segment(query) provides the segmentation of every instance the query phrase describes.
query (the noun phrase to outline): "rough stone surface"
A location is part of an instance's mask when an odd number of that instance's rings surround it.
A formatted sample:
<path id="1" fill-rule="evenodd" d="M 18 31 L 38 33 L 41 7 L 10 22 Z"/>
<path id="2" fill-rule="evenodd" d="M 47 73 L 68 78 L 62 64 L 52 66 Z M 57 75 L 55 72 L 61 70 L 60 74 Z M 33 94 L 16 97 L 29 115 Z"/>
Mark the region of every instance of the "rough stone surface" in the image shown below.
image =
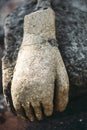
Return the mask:
<path id="1" fill-rule="evenodd" d="M 11 84 L 11 80 L 13 76 L 13 72 L 15 65 L 16 60 L 20 45 L 21 45 L 23 34 L 23 25 L 24 17 L 25 15 L 31 13 L 33 9 L 34 10 L 36 6 L 36 2 L 34 0 L 33 2 L 29 0 L 29 2 L 25 5 L 21 6 L 21 8 L 19 8 L 19 7 L 15 9 L 12 13 L 9 13 L 11 14 L 7 16 L 5 24 L 5 52 L 4 56 L 2 60 L 2 69 L 4 70 L 3 73 L 3 79 L 4 93 L 6 97 L 6 99 L 9 105 L 11 105 L 10 109 L 11 108 L 12 108 L 11 94 L 10 90 Z M 14 111 L 13 108 L 12 111 Z M 18 24 L 18 28 L 17 26 Z M 19 12 L 21 13 L 18 13 Z M 18 21 L 15 21 L 16 20 Z"/>
<path id="2" fill-rule="evenodd" d="M 42 119 L 42 114 L 41 105 L 42 103 L 43 110 L 45 115 L 48 116 L 52 115 L 53 111 L 53 106 L 54 92 L 55 94 L 55 107 L 57 111 L 61 111 L 65 110 L 66 107 L 68 102 L 69 93 L 69 82 L 67 73 L 65 67 L 58 49 L 57 46 L 53 46 L 48 42 L 52 40 L 56 41 L 55 34 L 55 16 L 53 10 L 49 8 L 45 10 L 40 10 L 25 16 L 24 25 L 24 30 L 23 41 L 21 46 L 19 52 L 15 68 L 12 81 L 11 92 L 13 104 L 15 109 L 18 113 L 17 113 L 19 116 L 19 111 L 22 111 L 21 106 L 23 107 L 25 111 L 28 118 L 32 121 L 34 120 L 34 116 L 32 111 L 32 107 L 34 109 L 35 113 L 37 119 L 40 120 Z M 56 83 L 56 88 L 55 86 Z M 54 91 L 55 88 L 55 93 Z"/>
<path id="3" fill-rule="evenodd" d="M 8 112 L 7 108 L 6 110 L 6 105 L 4 101 L 2 96 L 0 96 L 0 130 L 56 130 L 54 129 L 59 130 L 86 130 L 87 128 L 87 106 L 86 102 L 87 100 L 87 96 L 79 97 L 79 99 L 77 100 L 75 100 L 71 102 L 69 102 L 68 106 L 65 112 L 61 113 L 55 113 L 52 117 L 48 118 L 45 118 L 41 121 L 36 121 L 32 123 L 32 122 L 20 120 L 20 119 L 12 115 L 12 113 Z"/>
<path id="4" fill-rule="evenodd" d="M 51 0 L 38 0 L 35 10 L 44 9 L 46 9 L 51 6 Z"/>
<path id="5" fill-rule="evenodd" d="M 66 68 L 68 72 L 70 80 L 71 88 L 71 95 L 80 95 L 78 94 L 87 92 L 86 85 L 87 87 L 87 21 L 87 1 L 85 0 L 70 0 L 72 1 L 66 0 L 62 0 L 58 6 L 56 2 L 55 0 L 54 4 L 56 3 L 56 5 L 54 5 L 55 10 L 56 14 L 56 32 L 60 50 L 61 53 L 66 66 Z"/>
<path id="6" fill-rule="evenodd" d="M 86 52 L 87 44 L 87 22 L 86 24 L 87 18 L 87 4 L 86 0 L 74 0 L 68 1 L 70 0 L 64 0 L 60 1 L 54 0 L 52 3 L 53 9 L 55 10 L 56 18 L 56 35 L 58 40 L 59 46 L 59 48 L 66 66 L 69 75 L 70 81 L 70 86 L 71 90 L 70 91 L 71 95 L 76 96 L 80 95 L 83 93 L 85 94 L 87 91 L 86 84 L 87 86 L 87 79 L 86 81 L 87 73 L 87 50 Z M 36 6 L 36 2 L 33 2 L 29 0 L 30 1 L 26 4 L 15 10 L 6 18 L 5 32 L 6 38 L 6 54 L 3 60 L 3 61 L 5 68 L 11 68 L 10 63 L 14 63 L 11 71 L 12 72 L 9 82 L 5 82 L 5 86 L 8 86 L 9 89 L 6 92 L 7 95 L 11 94 L 10 93 L 10 84 L 13 73 L 12 70 L 14 70 L 15 63 L 18 50 L 21 44 L 23 35 L 23 21 L 24 15 L 25 15 L 32 12 L 35 8 Z"/>
<path id="7" fill-rule="evenodd" d="M 19 5 L 21 4 L 19 3 L 21 3 L 25 0 L 14 0 L 16 1 L 12 0 L 0 0 L 0 89 L 0 93 L 2 93 L 2 65 L 1 64 L 2 64 L 1 60 L 3 55 L 4 45 L 4 28 L 3 30 L 4 26 L 4 22 L 3 22 L 6 16 L 6 15 L 10 13 L 12 9 Z"/>

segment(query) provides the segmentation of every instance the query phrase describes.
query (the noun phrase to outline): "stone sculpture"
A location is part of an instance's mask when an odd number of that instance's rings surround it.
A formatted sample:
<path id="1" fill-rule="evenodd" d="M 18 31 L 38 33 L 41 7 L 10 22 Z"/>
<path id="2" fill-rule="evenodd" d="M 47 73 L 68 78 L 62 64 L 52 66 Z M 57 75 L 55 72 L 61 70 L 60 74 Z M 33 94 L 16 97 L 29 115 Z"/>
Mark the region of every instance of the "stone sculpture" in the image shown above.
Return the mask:
<path id="1" fill-rule="evenodd" d="M 68 72 L 70 83 L 70 98 L 75 97 L 79 95 L 85 94 L 87 91 L 86 84 L 87 86 L 87 79 L 86 81 L 87 75 L 87 50 L 86 52 L 87 44 L 86 46 L 87 40 L 86 35 L 87 29 L 86 27 L 87 25 L 85 21 L 87 20 L 87 5 L 85 1 L 78 0 L 76 4 L 76 1 L 74 0 L 71 1 L 67 0 L 65 1 L 63 0 L 59 2 L 55 0 L 55 1 L 52 2 L 52 8 L 54 9 L 56 16 L 56 35 L 59 45 L 59 49 L 60 51 L 66 67 L 67 72 Z M 11 83 L 13 86 L 12 79 L 14 79 L 14 73 L 16 76 L 16 71 L 14 71 L 14 68 L 16 64 L 17 56 L 19 57 L 20 53 L 18 53 L 21 48 L 22 39 L 23 35 L 23 22 L 24 16 L 32 12 L 35 12 L 38 8 L 39 7 L 36 1 L 34 1 L 30 0 L 30 1 L 25 4 L 25 5 L 19 8 L 17 8 L 6 18 L 5 25 L 5 50 L 6 50 L 5 54 L 3 58 L 3 64 L 2 62 L 3 68 L 3 75 L 4 93 L 7 99 L 8 104 L 10 104 L 11 110 L 15 112 L 13 105 L 12 98 L 13 97 L 14 99 L 14 93 L 12 97 L 11 93 Z M 81 1 L 83 4 L 83 8 L 81 8 Z M 18 111 L 19 115 L 21 112 L 22 111 Z M 14 20 L 15 18 L 15 22 Z"/>

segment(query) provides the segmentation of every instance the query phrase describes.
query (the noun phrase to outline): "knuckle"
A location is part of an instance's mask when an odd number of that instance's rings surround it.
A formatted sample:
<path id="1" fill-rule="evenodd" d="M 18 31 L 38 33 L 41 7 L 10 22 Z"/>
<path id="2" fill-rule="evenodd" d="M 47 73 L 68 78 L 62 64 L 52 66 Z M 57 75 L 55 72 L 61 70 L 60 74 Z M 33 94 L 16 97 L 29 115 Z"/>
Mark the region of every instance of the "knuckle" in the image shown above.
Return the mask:
<path id="1" fill-rule="evenodd" d="M 42 119 L 42 117 L 41 113 L 36 113 L 36 117 L 39 119 Z"/>
<path id="2" fill-rule="evenodd" d="M 44 104 L 45 105 L 44 108 L 44 114 L 47 116 L 51 116 L 53 112 L 53 103 L 51 101 L 50 103 L 46 104 L 48 103 Z"/>
<path id="3" fill-rule="evenodd" d="M 46 107 L 44 108 L 52 108 L 53 106 L 53 102 L 49 101 L 50 102 L 47 101 L 42 104 Z"/>
<path id="4" fill-rule="evenodd" d="M 53 110 L 49 109 L 51 110 L 45 110 L 44 112 L 46 116 L 51 116 L 53 112 Z"/>
<path id="5" fill-rule="evenodd" d="M 33 117 L 30 117 L 29 119 L 32 123 L 35 119 Z"/>
<path id="6" fill-rule="evenodd" d="M 69 96 L 63 96 L 65 95 L 61 96 L 60 96 L 57 101 L 56 104 L 56 110 L 60 112 L 64 111 L 67 106 L 69 98 L 67 97 Z"/>

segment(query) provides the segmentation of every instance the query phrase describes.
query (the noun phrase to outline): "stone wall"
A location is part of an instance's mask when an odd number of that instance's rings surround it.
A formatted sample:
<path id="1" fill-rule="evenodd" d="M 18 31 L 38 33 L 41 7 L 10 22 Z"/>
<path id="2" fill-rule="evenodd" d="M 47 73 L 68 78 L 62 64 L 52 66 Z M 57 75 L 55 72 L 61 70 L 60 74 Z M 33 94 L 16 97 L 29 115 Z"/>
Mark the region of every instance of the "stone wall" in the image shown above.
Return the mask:
<path id="1" fill-rule="evenodd" d="M 2 93 L 2 73 L 1 68 L 2 70 L 1 66 L 2 62 L 1 61 L 3 55 L 4 45 L 4 29 L 3 28 L 4 24 L 4 20 L 7 15 L 17 6 L 21 4 L 24 0 L 0 0 L 0 93 Z"/>

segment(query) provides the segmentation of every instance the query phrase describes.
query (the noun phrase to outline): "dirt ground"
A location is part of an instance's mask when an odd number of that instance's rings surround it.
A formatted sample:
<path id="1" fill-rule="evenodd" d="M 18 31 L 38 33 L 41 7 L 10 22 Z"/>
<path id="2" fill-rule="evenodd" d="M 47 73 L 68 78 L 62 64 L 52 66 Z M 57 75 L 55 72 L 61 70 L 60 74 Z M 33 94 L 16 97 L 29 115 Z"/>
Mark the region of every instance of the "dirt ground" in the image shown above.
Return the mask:
<path id="1" fill-rule="evenodd" d="M 6 105 L 2 96 L 0 96 L 0 130 L 87 130 L 87 96 L 81 97 L 79 99 L 75 99 L 69 103 L 69 104 L 65 112 L 61 113 L 55 113 L 52 117 L 48 118 L 45 118 L 41 121 L 36 121 L 32 123 L 27 120 L 26 121 L 22 120 L 17 117 L 12 115 L 12 113 L 10 113 L 7 109 Z"/>

